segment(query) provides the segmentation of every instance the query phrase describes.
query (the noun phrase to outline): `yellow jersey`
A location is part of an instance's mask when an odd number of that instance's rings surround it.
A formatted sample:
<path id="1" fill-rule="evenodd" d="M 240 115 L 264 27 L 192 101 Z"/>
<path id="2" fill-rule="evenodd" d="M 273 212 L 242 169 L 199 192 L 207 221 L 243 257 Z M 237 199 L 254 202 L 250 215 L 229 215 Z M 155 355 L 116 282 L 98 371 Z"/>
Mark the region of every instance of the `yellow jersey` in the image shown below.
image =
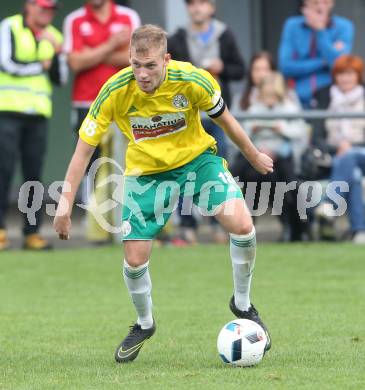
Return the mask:
<path id="1" fill-rule="evenodd" d="M 222 113 L 225 107 L 217 81 L 206 71 L 195 67 L 190 63 L 171 60 L 167 66 L 165 79 L 156 91 L 152 94 L 147 94 L 140 89 L 135 79 L 131 67 L 126 68 L 115 74 L 105 83 L 91 107 L 79 131 L 80 138 L 87 143 L 96 147 L 113 121 L 128 139 L 126 155 L 126 175 L 131 175 L 136 169 L 144 175 L 167 171 L 187 164 L 210 147 L 215 147 L 216 140 L 205 131 L 201 124 L 199 110 L 206 111 L 209 116 L 214 118 Z"/>

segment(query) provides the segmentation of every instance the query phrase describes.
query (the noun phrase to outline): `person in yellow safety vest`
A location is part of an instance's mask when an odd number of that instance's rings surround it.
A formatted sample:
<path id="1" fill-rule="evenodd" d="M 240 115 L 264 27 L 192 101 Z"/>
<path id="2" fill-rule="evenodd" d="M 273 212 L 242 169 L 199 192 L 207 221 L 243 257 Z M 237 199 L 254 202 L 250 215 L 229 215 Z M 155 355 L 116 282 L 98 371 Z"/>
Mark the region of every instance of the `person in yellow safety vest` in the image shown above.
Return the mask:
<path id="1" fill-rule="evenodd" d="M 0 24 L 0 251 L 9 247 L 9 242 L 5 228 L 5 218 L 8 207 L 11 182 L 14 173 L 17 160 L 20 158 L 24 182 L 31 181 L 41 181 L 42 167 L 46 150 L 48 127 L 48 120 L 52 114 L 52 83 L 61 85 L 67 82 L 67 66 L 62 51 L 63 38 L 61 33 L 51 25 L 56 13 L 57 5 L 57 0 L 26 0 L 23 14 L 19 14 L 5 18 Z M 41 222 L 41 212 L 37 211 L 34 219 L 25 217 L 23 232 L 25 249 L 42 250 L 51 248 L 50 244 L 38 234 Z M 34 191 L 29 191 L 27 201 L 28 208 L 34 200 Z"/>

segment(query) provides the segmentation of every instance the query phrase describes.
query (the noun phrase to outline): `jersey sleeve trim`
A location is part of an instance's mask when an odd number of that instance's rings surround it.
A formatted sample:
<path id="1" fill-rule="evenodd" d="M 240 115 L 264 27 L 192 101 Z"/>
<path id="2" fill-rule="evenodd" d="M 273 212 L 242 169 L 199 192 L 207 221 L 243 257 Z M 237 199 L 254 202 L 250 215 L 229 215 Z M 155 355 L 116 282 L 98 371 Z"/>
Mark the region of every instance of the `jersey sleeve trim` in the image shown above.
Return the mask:
<path id="1" fill-rule="evenodd" d="M 107 83 L 102 89 L 94 102 L 91 107 L 90 111 L 90 115 L 95 119 L 99 112 L 101 107 L 105 100 L 109 97 L 112 92 L 121 88 L 130 83 L 130 81 L 134 79 L 133 71 L 129 71 L 121 75 L 112 81 Z"/>
<path id="2" fill-rule="evenodd" d="M 207 111 L 206 112 L 209 117 L 214 118 L 219 117 L 224 111 L 226 107 L 226 105 L 222 97 L 220 97 L 216 105 L 211 109 Z"/>
<path id="3" fill-rule="evenodd" d="M 211 96 L 215 95 L 215 91 L 214 87 L 208 78 L 204 77 L 203 75 L 198 72 L 192 71 L 194 72 L 185 72 L 181 70 L 177 70 L 169 69 L 168 72 L 168 76 L 169 80 L 174 81 L 190 81 L 194 82 L 202 87 Z"/>

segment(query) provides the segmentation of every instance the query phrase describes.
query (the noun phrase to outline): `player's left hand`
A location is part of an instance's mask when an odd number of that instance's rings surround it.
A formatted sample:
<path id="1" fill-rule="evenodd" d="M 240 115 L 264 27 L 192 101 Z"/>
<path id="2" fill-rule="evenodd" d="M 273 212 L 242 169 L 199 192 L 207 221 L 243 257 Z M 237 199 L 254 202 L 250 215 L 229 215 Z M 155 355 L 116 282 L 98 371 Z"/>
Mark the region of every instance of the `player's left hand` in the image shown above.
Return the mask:
<path id="1" fill-rule="evenodd" d="M 253 167 L 260 173 L 266 175 L 264 174 L 272 173 L 273 171 L 273 162 L 272 158 L 267 155 L 267 154 L 260 152 L 256 157 L 255 161 L 252 162 Z"/>

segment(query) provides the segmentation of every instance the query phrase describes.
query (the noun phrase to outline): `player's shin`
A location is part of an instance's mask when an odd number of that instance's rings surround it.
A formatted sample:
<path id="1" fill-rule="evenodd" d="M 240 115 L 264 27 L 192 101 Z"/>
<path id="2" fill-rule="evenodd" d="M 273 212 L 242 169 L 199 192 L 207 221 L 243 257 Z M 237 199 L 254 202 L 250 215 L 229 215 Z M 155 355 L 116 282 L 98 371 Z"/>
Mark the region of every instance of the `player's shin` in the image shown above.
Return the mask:
<path id="1" fill-rule="evenodd" d="M 151 292 L 152 286 L 148 266 L 148 262 L 138 267 L 131 267 L 124 259 L 123 271 L 124 279 L 138 315 L 137 323 L 141 325 L 142 329 L 147 329 L 153 327 L 152 306 Z"/>
<path id="2" fill-rule="evenodd" d="M 240 235 L 230 234 L 230 251 L 233 270 L 234 292 L 235 304 L 238 309 L 246 312 L 250 306 L 250 291 L 252 275 L 256 254 L 256 237 L 255 228 L 253 227 L 252 231 L 246 235 Z"/>

